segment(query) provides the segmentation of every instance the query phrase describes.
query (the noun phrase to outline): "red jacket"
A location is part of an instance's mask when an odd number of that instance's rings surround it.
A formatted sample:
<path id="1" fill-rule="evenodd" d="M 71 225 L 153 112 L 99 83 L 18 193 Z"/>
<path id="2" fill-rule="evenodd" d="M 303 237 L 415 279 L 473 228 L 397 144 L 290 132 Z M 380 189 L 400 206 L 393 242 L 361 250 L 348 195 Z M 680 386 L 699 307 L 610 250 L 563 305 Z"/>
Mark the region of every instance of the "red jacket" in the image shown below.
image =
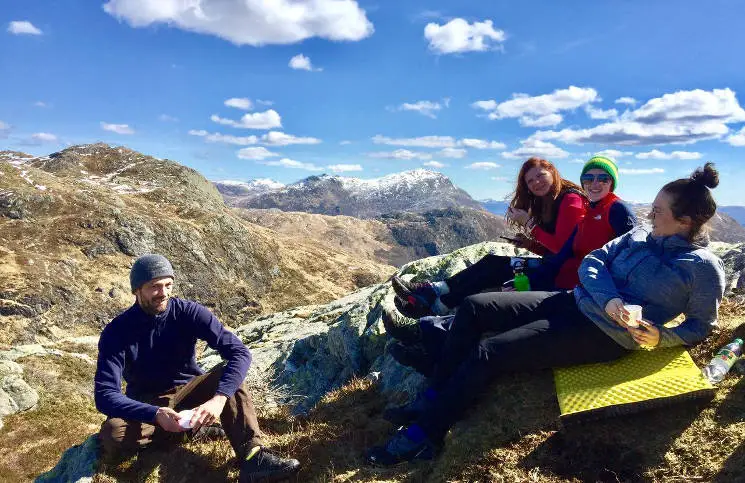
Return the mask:
<path id="1" fill-rule="evenodd" d="M 618 236 L 611 225 L 609 212 L 612 205 L 621 198 L 612 193 L 608 193 L 603 199 L 594 206 L 588 206 L 584 219 L 577 226 L 577 230 L 572 243 L 572 256 L 563 263 L 554 282 L 559 289 L 571 289 L 579 283 L 578 269 L 584 257 L 592 251 L 601 247 L 606 243 Z"/>
<path id="2" fill-rule="evenodd" d="M 531 232 L 532 236 L 549 252 L 554 254 L 558 253 L 569 238 L 577 226 L 585 216 L 587 201 L 585 197 L 573 191 L 569 191 L 562 195 L 555 218 L 551 224 L 553 226 L 544 226 L 536 225 Z M 530 250 L 543 255 L 546 251 L 539 248 L 530 247 Z"/>

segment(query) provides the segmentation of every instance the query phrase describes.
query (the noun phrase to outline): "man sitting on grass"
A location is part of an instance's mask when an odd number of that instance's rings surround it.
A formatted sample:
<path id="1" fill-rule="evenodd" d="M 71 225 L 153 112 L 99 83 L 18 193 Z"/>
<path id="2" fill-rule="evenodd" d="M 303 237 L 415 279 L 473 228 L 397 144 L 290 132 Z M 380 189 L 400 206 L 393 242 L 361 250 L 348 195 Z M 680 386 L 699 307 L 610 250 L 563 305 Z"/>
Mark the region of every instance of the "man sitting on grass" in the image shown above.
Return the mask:
<path id="1" fill-rule="evenodd" d="M 251 361 L 250 351 L 233 333 L 227 330 L 207 308 L 195 302 L 171 297 L 174 279 L 174 271 L 169 261 L 161 255 L 150 254 L 137 258 L 130 272 L 131 289 L 136 298 L 134 305 L 112 320 L 101 333 L 95 383 L 95 401 L 97 409 L 109 418 L 102 425 L 99 437 L 105 456 L 130 454 L 153 443 L 176 443 L 183 440 L 184 432 L 189 431 L 193 434 L 214 424 L 219 420 L 240 463 L 240 482 L 274 481 L 296 473 L 300 465 L 296 459 L 285 459 L 273 454 L 262 445 L 261 434 L 251 397 L 243 383 Z M 195 346 L 198 338 L 220 353 L 225 362 L 206 374 L 196 365 Z M 122 376 L 127 383 L 126 395 L 121 392 Z M 178 413 L 186 410 L 194 410 L 190 416 Z"/>

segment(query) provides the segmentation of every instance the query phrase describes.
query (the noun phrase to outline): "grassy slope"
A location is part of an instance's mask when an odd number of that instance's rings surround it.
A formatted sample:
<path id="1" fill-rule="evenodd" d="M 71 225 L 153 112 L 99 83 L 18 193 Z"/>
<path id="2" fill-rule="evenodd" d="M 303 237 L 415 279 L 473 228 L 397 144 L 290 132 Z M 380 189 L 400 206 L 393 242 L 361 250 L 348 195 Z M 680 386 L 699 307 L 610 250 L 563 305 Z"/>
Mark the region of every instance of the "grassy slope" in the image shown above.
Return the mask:
<path id="1" fill-rule="evenodd" d="M 296 456 L 304 465 L 299 481 L 373 482 L 378 481 L 534 481 L 538 482 L 621 481 L 745 481 L 745 378 L 733 374 L 722 383 L 713 402 L 701 406 L 683 405 L 558 430 L 557 419 L 559 412 L 550 371 L 540 373 L 508 375 L 496 382 L 471 416 L 454 427 L 439 458 L 432 463 L 424 462 L 387 469 L 365 468 L 362 457 L 367 446 L 383 441 L 394 428 L 379 417 L 384 405 L 375 385 L 359 379 L 327 397 L 305 420 L 288 418 L 282 413 L 260 413 L 269 443 L 283 454 Z M 0 433 L 0 481 L 26 481 L 53 466 L 64 448 L 79 443 L 96 431 L 101 419 L 93 407 L 89 397 L 93 367 L 74 358 L 51 359 L 30 357 L 24 361 L 27 379 L 34 386 L 56 387 L 55 391 L 43 393 L 38 410 L 6 418 L 6 426 Z M 152 449 L 124 463 L 104 465 L 94 480 L 100 483 L 119 481 L 179 482 L 222 481 L 238 477 L 227 441 L 188 443 L 178 448 Z M 714 349 L 737 335 L 745 335 L 745 324 L 734 330 L 724 330 L 691 352 L 699 366 L 705 363 Z M 59 411 L 65 420 L 62 425 L 51 420 L 52 411 Z M 724 307 L 730 311 L 730 324 L 734 307 Z"/>

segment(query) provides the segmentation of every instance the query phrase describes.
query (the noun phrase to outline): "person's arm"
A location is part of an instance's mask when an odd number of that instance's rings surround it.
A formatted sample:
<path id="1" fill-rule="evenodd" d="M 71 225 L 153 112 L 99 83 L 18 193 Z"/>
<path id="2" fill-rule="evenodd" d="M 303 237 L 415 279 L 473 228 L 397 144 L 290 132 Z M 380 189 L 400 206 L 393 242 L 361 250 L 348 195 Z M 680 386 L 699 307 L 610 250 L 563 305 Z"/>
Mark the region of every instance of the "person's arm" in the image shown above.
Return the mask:
<path id="1" fill-rule="evenodd" d="M 573 247 L 574 240 L 577 233 L 576 227 L 562 248 L 555 256 L 545 257 L 543 262 L 538 268 L 527 274 L 530 281 L 531 290 L 552 290 L 555 286 L 554 281 L 564 263 L 574 256 Z"/>
<path id="2" fill-rule="evenodd" d="M 227 362 L 217 388 L 216 392 L 230 398 L 244 381 L 251 362 L 251 353 L 235 334 L 225 328 L 213 314 L 204 306 L 194 303 L 191 308 L 194 312 L 194 322 L 197 337 L 206 341 L 208 345 L 219 353 L 223 359 Z"/>
<path id="3" fill-rule="evenodd" d="M 619 252 L 628 247 L 631 242 L 632 233 L 628 233 L 607 243 L 602 247 L 590 252 L 582 261 L 578 271 L 579 279 L 580 283 L 591 296 L 598 306 L 605 309 L 609 301 L 616 298 L 620 299 L 620 296 L 609 271 L 607 267 L 610 262 L 616 257 Z"/>
<path id="4" fill-rule="evenodd" d="M 121 390 L 121 378 L 125 360 L 124 349 L 120 347 L 116 336 L 105 330 L 103 331 L 98 346 L 99 350 L 97 364 L 97 368 L 94 379 L 94 394 L 95 404 L 98 411 L 109 417 L 146 422 L 154 422 L 158 407 L 131 399 L 123 394 Z"/>
<path id="5" fill-rule="evenodd" d="M 580 195 L 573 193 L 568 193 L 563 198 L 558 211 L 555 230 L 553 234 L 547 232 L 537 225 L 531 230 L 532 236 L 552 253 L 558 253 L 581 220 L 585 217 L 586 209 L 584 200 Z"/>
<path id="6" fill-rule="evenodd" d="M 715 261 L 704 259 L 698 261 L 692 278 L 688 303 L 684 312 L 685 320 L 676 327 L 669 328 L 657 326 L 660 333 L 659 347 L 667 347 L 681 345 L 691 346 L 704 339 L 716 326 L 718 309 L 724 295 L 725 287 L 724 265 L 718 257 Z"/>
<path id="7" fill-rule="evenodd" d="M 609 222 L 615 234 L 616 238 L 630 231 L 636 225 L 637 221 L 636 217 L 632 210 L 627 205 L 621 201 L 617 201 L 610 207 L 609 214 Z"/>

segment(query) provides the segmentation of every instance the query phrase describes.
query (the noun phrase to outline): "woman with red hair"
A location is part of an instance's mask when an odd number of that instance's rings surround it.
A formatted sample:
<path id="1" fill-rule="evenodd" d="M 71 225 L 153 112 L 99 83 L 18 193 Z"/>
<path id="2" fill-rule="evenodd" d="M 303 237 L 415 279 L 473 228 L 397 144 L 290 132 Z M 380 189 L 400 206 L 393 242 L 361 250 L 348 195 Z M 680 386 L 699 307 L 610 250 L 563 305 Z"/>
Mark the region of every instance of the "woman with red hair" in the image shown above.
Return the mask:
<path id="1" fill-rule="evenodd" d="M 540 255 L 550 255 L 558 253 L 585 215 L 587 207 L 587 199 L 580 186 L 561 177 L 556 167 L 547 160 L 535 157 L 527 160 L 520 169 L 516 188 L 506 215 L 510 223 L 529 233 L 530 237 L 523 235 L 514 240 L 514 244 Z M 394 276 L 392 283 L 397 295 L 395 302 L 399 311 L 408 317 L 416 318 L 447 313 L 462 302 L 464 298 L 492 287 L 499 287 L 513 277 L 512 257 L 488 254 L 476 263 L 444 281 L 411 283 Z M 537 258 L 525 259 L 529 270 L 537 267 L 541 261 Z"/>

